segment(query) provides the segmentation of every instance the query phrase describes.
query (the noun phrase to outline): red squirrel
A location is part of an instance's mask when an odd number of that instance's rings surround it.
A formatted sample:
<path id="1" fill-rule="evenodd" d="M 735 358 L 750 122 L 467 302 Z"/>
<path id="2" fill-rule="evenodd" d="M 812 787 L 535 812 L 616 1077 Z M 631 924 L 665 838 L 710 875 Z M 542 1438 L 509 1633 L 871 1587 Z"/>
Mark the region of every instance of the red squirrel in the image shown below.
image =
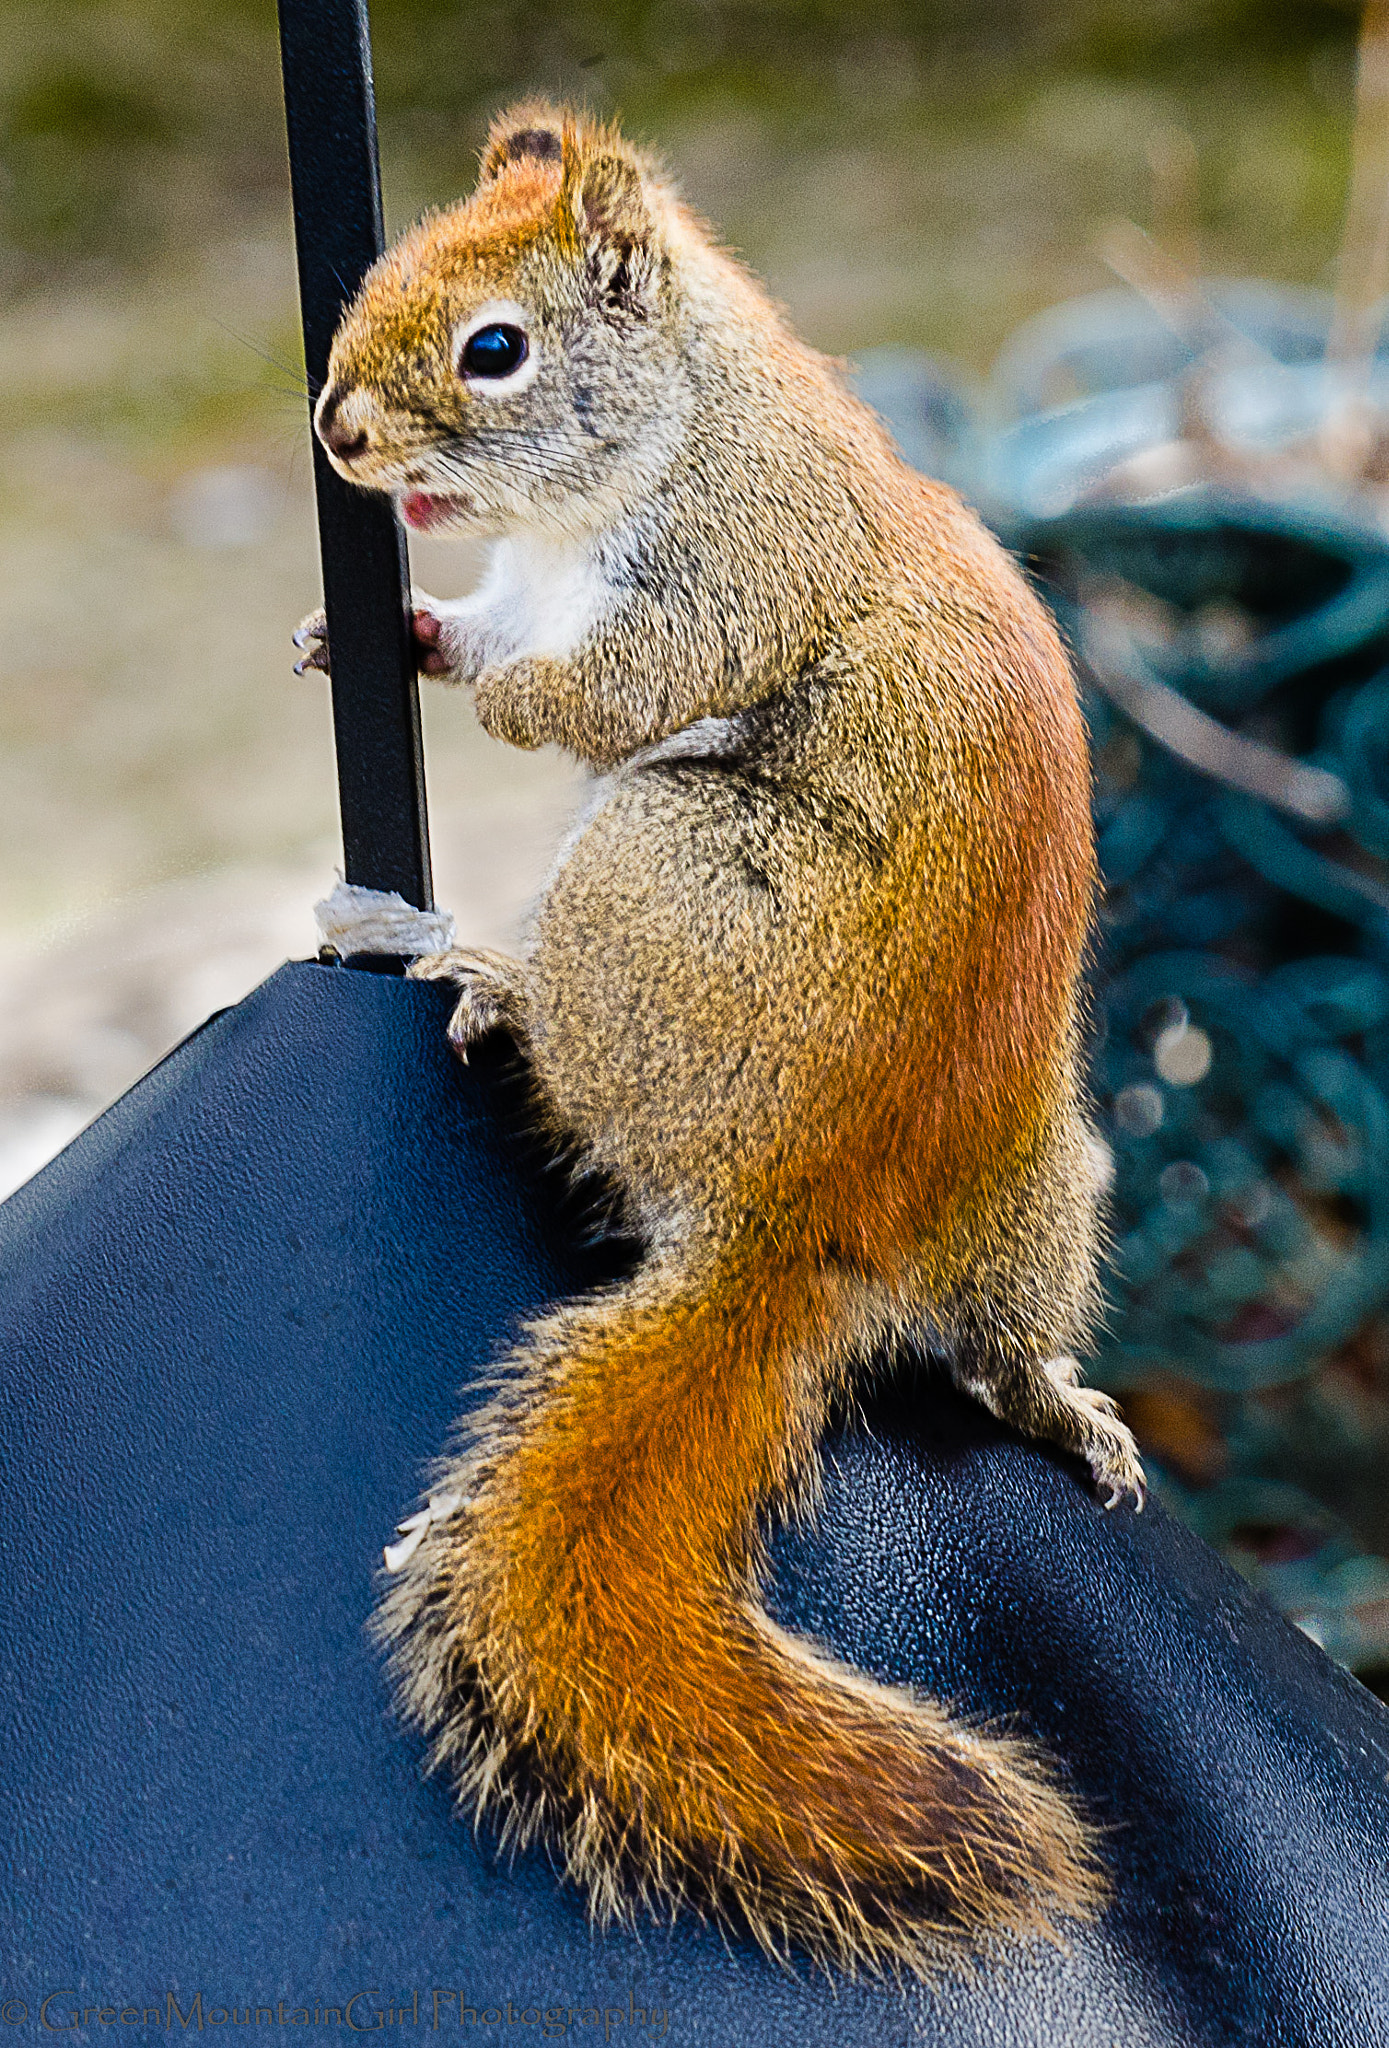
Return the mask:
<path id="1" fill-rule="evenodd" d="M 486 731 L 522 748 L 554 742 L 599 771 L 591 803 L 560 855 L 523 958 L 458 949 L 413 970 L 457 985 L 456 1047 L 500 1025 L 525 1049 L 545 1125 L 621 1186 L 646 1248 L 632 1277 L 533 1322 L 445 1460 L 380 1614 L 403 1701 L 470 1810 L 494 1816 L 508 1842 L 545 1838 L 603 1918 L 688 1903 L 752 1934 L 771 1952 L 855 1968 L 933 1969 L 941 1957 L 1093 1911 L 1105 1892 L 1094 1830 L 1025 1739 L 963 1724 L 936 1701 L 872 1682 L 771 1622 L 759 1602 L 766 1518 L 815 1503 L 818 1437 L 875 1351 L 913 1341 L 943 1352 L 959 1385 L 1010 1424 L 1085 1461 L 1107 1505 L 1144 1485 L 1131 1434 L 1074 1363 L 1096 1308 L 1097 1183 L 1078 1070 L 1079 983 L 1095 884 L 1086 739 L 1068 666 L 1049 616 L 1004 552 L 950 490 L 909 470 L 879 422 L 679 200 L 659 167 L 613 130 L 564 109 L 528 103 L 495 122 L 475 195 L 409 229 L 369 273 L 336 336 L 316 430 L 343 477 L 392 497 L 411 526 L 494 538 L 490 572 L 473 597 L 415 603 L 421 669 L 470 688 Z M 327 665 L 322 615 L 300 628 L 312 664 Z"/>

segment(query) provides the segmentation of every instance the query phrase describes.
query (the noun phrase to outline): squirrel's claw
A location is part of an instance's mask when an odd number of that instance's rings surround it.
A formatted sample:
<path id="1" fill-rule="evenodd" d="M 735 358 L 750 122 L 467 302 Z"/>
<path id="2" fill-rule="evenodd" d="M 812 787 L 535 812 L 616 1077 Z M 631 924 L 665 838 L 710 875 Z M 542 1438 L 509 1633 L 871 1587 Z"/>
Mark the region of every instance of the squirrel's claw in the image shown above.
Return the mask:
<path id="1" fill-rule="evenodd" d="M 294 673 L 301 676 L 314 669 L 329 674 L 329 662 L 326 612 L 321 607 L 305 617 L 292 635 L 292 644 L 305 652 L 302 659 L 294 664 Z"/>
<path id="2" fill-rule="evenodd" d="M 428 606 L 417 602 L 412 608 L 411 621 L 413 644 L 418 672 L 423 676 L 442 677 L 451 673 L 453 663 L 442 642 L 443 623 Z M 294 665 L 294 673 L 301 676 L 312 670 L 330 674 L 327 619 L 323 607 L 306 616 L 291 636 L 293 645 L 305 653 Z"/>
<path id="3" fill-rule="evenodd" d="M 1100 1504 L 1107 1513 L 1125 1501 L 1131 1499 L 1135 1513 L 1142 1513 L 1146 1500 L 1146 1485 L 1141 1472 L 1124 1472 L 1120 1473 L 1108 1473 L 1098 1482 L 1100 1489 Z"/>

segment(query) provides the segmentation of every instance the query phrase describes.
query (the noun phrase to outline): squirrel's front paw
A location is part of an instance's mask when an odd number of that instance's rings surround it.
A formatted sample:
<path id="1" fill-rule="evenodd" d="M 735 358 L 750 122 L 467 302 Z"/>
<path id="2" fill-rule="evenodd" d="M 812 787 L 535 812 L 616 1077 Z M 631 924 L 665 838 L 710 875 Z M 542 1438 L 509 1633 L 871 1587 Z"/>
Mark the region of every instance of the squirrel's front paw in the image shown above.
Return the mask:
<path id="1" fill-rule="evenodd" d="M 305 617 L 292 636 L 292 643 L 297 649 L 308 650 L 294 666 L 294 674 L 302 675 L 312 668 L 329 673 L 326 611 L 322 606 Z"/>
<path id="2" fill-rule="evenodd" d="M 482 670 L 474 684 L 474 701 L 479 721 L 489 735 L 521 749 L 534 750 L 556 735 L 554 728 L 554 708 L 562 699 L 565 672 L 561 663 L 542 657 L 492 665 Z"/>
<path id="3" fill-rule="evenodd" d="M 416 959 L 408 970 L 409 978 L 450 982 L 461 991 L 449 1027 L 449 1039 L 456 1056 L 466 1063 L 470 1044 L 497 1029 L 506 1030 L 519 1040 L 525 1038 L 529 993 L 524 965 L 508 955 L 485 948 L 457 948 Z"/>
<path id="4" fill-rule="evenodd" d="M 435 612 L 432 601 L 417 593 L 414 597 L 411 616 L 412 639 L 417 673 L 431 677 L 443 677 L 453 672 L 456 662 L 448 641 L 445 623 Z M 315 669 L 327 674 L 330 670 L 326 611 L 322 607 L 306 616 L 292 636 L 294 646 L 306 651 L 293 671 L 300 675 Z"/>
<path id="5" fill-rule="evenodd" d="M 450 645 L 444 621 L 432 610 L 430 602 L 416 594 L 412 613 L 412 627 L 418 674 L 431 677 L 443 677 L 452 674 L 457 666 L 456 656 Z"/>

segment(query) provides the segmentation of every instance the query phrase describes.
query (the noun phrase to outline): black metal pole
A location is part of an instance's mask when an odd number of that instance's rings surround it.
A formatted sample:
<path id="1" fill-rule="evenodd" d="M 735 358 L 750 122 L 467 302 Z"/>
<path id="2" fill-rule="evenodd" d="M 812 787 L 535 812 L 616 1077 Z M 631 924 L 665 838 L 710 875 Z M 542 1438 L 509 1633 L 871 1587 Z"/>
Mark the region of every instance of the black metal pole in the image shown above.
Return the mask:
<path id="1" fill-rule="evenodd" d="M 417 685 L 408 616 L 409 580 L 404 536 L 388 502 L 356 490 L 335 475 L 315 435 L 313 457 L 332 676 L 331 688 L 346 879 L 359 885 L 395 891 L 423 910 L 433 907 Z M 384 243 L 366 0 L 279 0 L 282 61 L 306 364 L 311 395 L 323 386 L 331 341 L 342 310 Z"/>

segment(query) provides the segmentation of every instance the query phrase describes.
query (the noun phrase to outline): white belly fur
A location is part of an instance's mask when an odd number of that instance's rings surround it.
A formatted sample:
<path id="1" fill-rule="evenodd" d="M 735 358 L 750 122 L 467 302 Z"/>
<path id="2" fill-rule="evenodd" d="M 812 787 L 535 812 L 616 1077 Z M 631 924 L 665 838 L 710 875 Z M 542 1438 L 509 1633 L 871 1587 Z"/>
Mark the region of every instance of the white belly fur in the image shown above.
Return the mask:
<path id="1" fill-rule="evenodd" d="M 440 617 L 457 624 L 488 663 L 537 658 L 565 659 L 571 656 L 604 611 L 612 591 L 588 549 L 573 543 L 549 541 L 529 536 L 512 536 L 496 541 L 484 580 L 468 598 L 436 606 Z"/>

